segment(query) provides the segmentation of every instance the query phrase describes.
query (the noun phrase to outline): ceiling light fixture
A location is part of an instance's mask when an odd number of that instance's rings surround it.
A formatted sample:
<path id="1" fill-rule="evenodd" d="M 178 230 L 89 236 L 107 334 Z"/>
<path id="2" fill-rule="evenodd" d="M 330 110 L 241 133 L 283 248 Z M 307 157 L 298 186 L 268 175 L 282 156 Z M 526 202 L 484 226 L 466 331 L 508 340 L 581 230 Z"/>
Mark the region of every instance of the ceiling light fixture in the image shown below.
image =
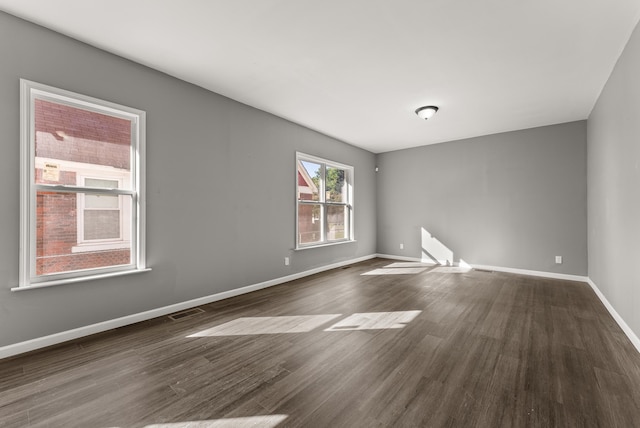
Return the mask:
<path id="1" fill-rule="evenodd" d="M 424 106 L 415 110 L 415 112 L 418 116 L 419 117 L 425 120 L 426 120 L 432 117 L 439 109 L 437 106 Z"/>

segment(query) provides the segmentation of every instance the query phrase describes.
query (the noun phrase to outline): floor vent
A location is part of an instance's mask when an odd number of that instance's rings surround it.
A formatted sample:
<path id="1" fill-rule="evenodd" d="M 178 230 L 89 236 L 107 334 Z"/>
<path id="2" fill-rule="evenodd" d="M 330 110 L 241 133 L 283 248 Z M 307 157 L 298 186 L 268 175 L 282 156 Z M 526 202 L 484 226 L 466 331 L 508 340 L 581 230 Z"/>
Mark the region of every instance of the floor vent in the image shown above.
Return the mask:
<path id="1" fill-rule="evenodd" d="M 189 317 L 205 312 L 205 311 L 199 308 L 193 308 L 187 310 L 175 313 L 168 316 L 171 320 L 177 320 Z"/>
<path id="2" fill-rule="evenodd" d="M 474 271 L 489 273 L 494 273 L 494 271 L 492 270 L 482 269 L 474 268 Z"/>

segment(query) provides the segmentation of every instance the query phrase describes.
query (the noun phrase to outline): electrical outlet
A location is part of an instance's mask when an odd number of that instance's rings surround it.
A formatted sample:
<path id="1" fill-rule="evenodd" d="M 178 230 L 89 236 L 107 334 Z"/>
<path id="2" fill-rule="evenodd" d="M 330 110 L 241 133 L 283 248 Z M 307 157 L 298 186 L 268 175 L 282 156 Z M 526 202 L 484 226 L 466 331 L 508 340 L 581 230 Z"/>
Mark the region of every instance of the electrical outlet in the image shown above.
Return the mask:
<path id="1" fill-rule="evenodd" d="M 555 256 L 555 263 L 558 264 L 562 264 L 563 260 L 562 261 L 562 256 Z"/>
<path id="2" fill-rule="evenodd" d="M 290 264 L 290 259 L 289 257 L 285 257 L 284 260 L 284 262 L 285 266 L 289 266 Z"/>
<path id="3" fill-rule="evenodd" d="M 404 244 L 402 243 L 400 243 L 400 250 L 403 250 L 404 248 Z"/>

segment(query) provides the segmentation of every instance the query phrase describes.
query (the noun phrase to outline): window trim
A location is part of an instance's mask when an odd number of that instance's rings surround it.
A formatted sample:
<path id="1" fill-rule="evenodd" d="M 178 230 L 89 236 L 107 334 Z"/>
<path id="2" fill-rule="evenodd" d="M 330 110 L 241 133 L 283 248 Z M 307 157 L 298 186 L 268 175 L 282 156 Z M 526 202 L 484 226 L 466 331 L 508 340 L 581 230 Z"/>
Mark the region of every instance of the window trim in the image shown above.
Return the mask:
<path id="1" fill-rule="evenodd" d="M 12 289 L 40 288 L 45 286 L 79 282 L 87 280 L 150 270 L 146 267 L 146 219 L 145 178 L 146 115 L 144 111 L 20 78 L 20 80 L 20 213 L 20 258 L 18 287 Z M 38 189 L 45 189 L 51 191 L 76 193 L 86 191 L 85 187 L 35 183 L 35 125 L 34 102 L 36 98 L 125 119 L 132 123 L 131 144 L 131 171 L 132 183 L 131 190 L 118 189 L 115 193 L 131 196 L 132 211 L 131 264 L 125 265 L 86 269 L 37 276 L 35 272 L 36 262 L 36 194 Z M 100 189 L 91 189 L 92 193 L 101 193 Z M 108 194 L 114 194 L 112 189 Z"/>
<path id="2" fill-rule="evenodd" d="M 323 247 L 346 243 L 355 242 L 354 217 L 355 219 L 354 198 L 354 167 L 349 165 L 312 155 L 300 152 L 296 152 L 295 165 L 295 240 L 294 250 L 299 250 L 319 247 Z M 323 179 L 318 190 L 321 201 L 312 201 L 304 202 L 299 199 L 298 168 L 299 161 L 307 161 L 319 164 L 321 165 Z M 321 229 L 322 241 L 302 244 L 299 241 L 299 207 L 301 203 L 312 205 L 321 205 L 322 209 L 320 218 L 321 222 Z M 329 206 L 343 206 L 347 208 L 349 212 L 348 225 L 348 236 L 342 239 L 334 240 L 327 240 L 327 222 L 325 210 Z M 327 167 L 331 167 L 345 170 L 347 177 L 346 181 L 347 185 L 346 193 L 347 199 L 345 203 L 332 202 L 326 201 L 325 183 Z"/>

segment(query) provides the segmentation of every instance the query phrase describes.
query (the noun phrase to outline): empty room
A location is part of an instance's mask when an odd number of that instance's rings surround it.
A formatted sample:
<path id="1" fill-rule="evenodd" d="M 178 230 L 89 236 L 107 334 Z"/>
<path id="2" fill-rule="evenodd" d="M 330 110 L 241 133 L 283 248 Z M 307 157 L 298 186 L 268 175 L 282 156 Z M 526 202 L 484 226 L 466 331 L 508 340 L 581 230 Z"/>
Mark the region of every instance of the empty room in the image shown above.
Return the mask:
<path id="1" fill-rule="evenodd" d="M 640 271 L 634 266 L 640 259 L 640 2 L 636 0 L 509 1 L 365 0 L 156 1 L 0 0 L 0 124 L 3 154 L 0 169 L 0 427 L 622 427 L 640 426 Z"/>

